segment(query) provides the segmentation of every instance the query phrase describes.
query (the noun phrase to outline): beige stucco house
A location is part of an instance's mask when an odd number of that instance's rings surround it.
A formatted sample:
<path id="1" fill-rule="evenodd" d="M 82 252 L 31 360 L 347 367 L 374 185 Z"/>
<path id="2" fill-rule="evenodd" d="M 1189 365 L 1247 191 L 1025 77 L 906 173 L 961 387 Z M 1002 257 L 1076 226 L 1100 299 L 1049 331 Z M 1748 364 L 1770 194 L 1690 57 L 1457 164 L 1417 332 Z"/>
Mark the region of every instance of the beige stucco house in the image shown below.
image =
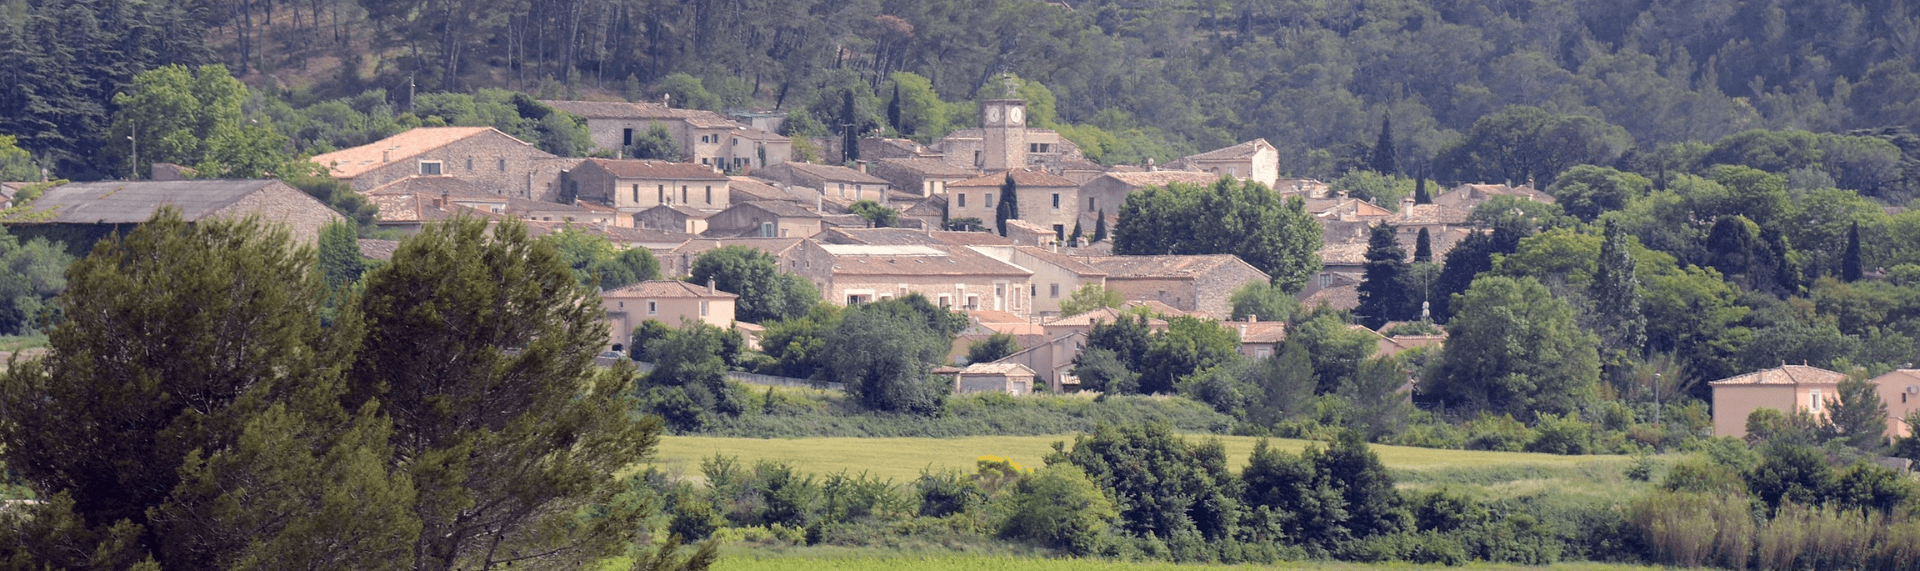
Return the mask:
<path id="1" fill-rule="evenodd" d="M 714 289 L 711 283 L 703 287 L 676 280 L 661 280 L 641 282 L 601 292 L 601 296 L 610 328 L 608 348 L 618 351 L 626 349 L 635 327 L 648 320 L 660 321 L 670 327 L 680 327 L 684 320 L 698 321 L 723 329 L 733 327 L 737 295 Z"/>
<path id="2" fill-rule="evenodd" d="M 731 179 L 704 165 L 646 160 L 588 159 L 567 174 L 569 189 L 579 198 L 609 205 L 623 215 L 621 225 L 630 227 L 633 215 L 655 206 L 670 205 L 704 210 L 717 211 L 729 207 Z"/>
<path id="3" fill-rule="evenodd" d="M 1777 367 L 1753 372 L 1710 382 L 1715 436 L 1745 437 L 1747 417 L 1755 410 L 1769 408 L 1791 413 L 1804 411 L 1823 418 L 1827 412 L 1827 404 L 1836 398 L 1838 385 L 1845 377 L 1843 373 L 1802 365 L 1784 365 Z"/>
<path id="4" fill-rule="evenodd" d="M 1879 396 L 1886 405 L 1888 426 L 1886 434 L 1891 437 L 1905 438 L 1912 435 L 1910 428 L 1903 420 L 1910 414 L 1920 410 L 1920 369 L 1900 369 L 1875 377 L 1872 381 L 1876 384 Z"/>
<path id="5" fill-rule="evenodd" d="M 821 244 L 809 241 L 801 245 L 798 257 L 808 261 L 800 273 L 820 285 L 824 300 L 852 305 L 918 293 L 942 307 L 965 310 L 987 309 L 1008 312 L 1025 318 L 1031 315 L 1031 301 L 1027 295 L 1031 271 L 987 256 L 964 247 L 913 245 Z"/>
<path id="6" fill-rule="evenodd" d="M 1165 165 L 1171 170 L 1197 171 L 1252 180 L 1274 190 L 1279 179 L 1279 157 L 1277 149 L 1265 139 L 1256 139 L 1224 148 L 1177 159 Z"/>

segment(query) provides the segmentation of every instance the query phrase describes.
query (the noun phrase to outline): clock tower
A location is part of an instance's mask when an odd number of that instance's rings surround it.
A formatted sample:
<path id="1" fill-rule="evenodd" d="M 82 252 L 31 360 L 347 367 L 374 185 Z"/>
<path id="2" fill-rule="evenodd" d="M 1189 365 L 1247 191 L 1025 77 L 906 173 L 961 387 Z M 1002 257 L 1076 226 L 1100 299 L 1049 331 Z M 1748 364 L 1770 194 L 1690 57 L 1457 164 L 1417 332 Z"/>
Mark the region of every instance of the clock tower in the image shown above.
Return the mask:
<path id="1" fill-rule="evenodd" d="M 1025 101 L 1018 99 L 990 99 L 983 102 L 983 123 L 984 131 L 981 169 L 988 171 L 1003 171 L 1028 166 L 1027 159 Z"/>

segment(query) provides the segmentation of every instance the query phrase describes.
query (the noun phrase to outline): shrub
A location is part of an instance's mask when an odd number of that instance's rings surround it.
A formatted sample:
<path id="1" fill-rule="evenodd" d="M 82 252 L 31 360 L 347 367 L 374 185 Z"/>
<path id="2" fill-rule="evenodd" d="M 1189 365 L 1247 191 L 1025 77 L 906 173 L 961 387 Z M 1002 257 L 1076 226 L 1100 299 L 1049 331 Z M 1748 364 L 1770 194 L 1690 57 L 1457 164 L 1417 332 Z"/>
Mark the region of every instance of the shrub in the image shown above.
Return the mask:
<path id="1" fill-rule="evenodd" d="M 1526 445 L 1526 451 L 1568 455 L 1586 454 L 1591 447 L 1590 426 L 1580 420 L 1576 412 L 1563 415 L 1541 414 L 1535 429 L 1536 437 Z"/>
<path id="2" fill-rule="evenodd" d="M 1021 481 L 1009 499 L 1008 519 L 1000 527 L 1003 536 L 1022 539 L 1084 555 L 1095 552 L 1112 519 L 1119 515 L 1112 503 L 1078 466 L 1064 463 L 1050 466 Z"/>
<path id="3" fill-rule="evenodd" d="M 915 484 L 920 500 L 919 516 L 931 518 L 941 518 L 970 511 L 984 503 L 986 496 L 975 480 L 956 470 L 950 470 L 938 473 L 924 472 Z"/>
<path id="4" fill-rule="evenodd" d="M 1494 416 L 1484 412 L 1477 418 L 1467 422 L 1465 428 L 1467 433 L 1466 444 L 1467 449 L 1501 451 L 1520 451 L 1536 438 L 1535 434 L 1522 423 L 1507 415 Z"/>

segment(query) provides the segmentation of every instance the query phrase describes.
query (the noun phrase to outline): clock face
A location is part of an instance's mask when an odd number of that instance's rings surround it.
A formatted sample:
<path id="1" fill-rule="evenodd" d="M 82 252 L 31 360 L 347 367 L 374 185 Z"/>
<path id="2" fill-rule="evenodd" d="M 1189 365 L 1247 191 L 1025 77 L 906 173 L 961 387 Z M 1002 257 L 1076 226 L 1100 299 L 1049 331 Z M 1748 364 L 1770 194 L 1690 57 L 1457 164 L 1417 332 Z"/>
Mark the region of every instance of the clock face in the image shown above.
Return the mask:
<path id="1" fill-rule="evenodd" d="M 998 107 L 990 107 L 986 109 L 985 115 L 987 123 L 997 123 L 1000 119 L 1001 109 Z"/>
<path id="2" fill-rule="evenodd" d="M 1019 107 L 1013 107 L 1008 110 L 1009 123 L 1014 124 L 1021 124 L 1023 121 L 1023 109 Z"/>

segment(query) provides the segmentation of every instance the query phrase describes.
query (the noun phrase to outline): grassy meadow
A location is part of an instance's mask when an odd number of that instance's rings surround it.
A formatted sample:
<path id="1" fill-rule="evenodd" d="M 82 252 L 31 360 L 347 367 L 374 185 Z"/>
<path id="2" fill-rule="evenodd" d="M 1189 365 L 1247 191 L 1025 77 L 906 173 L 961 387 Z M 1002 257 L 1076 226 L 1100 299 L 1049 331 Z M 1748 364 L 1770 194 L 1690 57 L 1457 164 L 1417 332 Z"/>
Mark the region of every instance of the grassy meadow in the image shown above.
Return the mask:
<path id="1" fill-rule="evenodd" d="M 850 474 L 866 473 L 901 484 L 915 480 L 923 470 L 955 469 L 972 472 L 979 456 L 1001 456 L 1028 467 L 1039 468 L 1054 442 L 1072 442 L 1073 435 L 1041 436 L 984 436 L 941 438 L 818 438 L 772 439 L 722 437 L 664 436 L 653 464 L 678 477 L 699 480 L 701 460 L 718 455 L 737 457 L 747 465 L 762 460 L 785 462 L 805 472 L 824 474 L 845 471 Z M 1415 489 L 1448 486 L 1482 489 L 1491 497 L 1506 497 L 1550 491 L 1610 496 L 1639 489 L 1646 484 L 1628 481 L 1622 474 L 1632 460 L 1628 457 L 1598 455 L 1570 456 L 1530 453 L 1452 450 L 1376 445 L 1372 447 L 1387 466 L 1394 470 L 1402 488 Z M 1229 465 L 1237 470 L 1246 464 L 1258 437 L 1195 435 L 1188 438 L 1220 439 L 1229 455 Z M 1268 439 L 1279 450 L 1297 453 L 1313 442 L 1303 440 Z"/>
<path id="2" fill-rule="evenodd" d="M 1349 563 L 1325 561 L 1286 562 L 1272 565 L 1225 565 L 1179 564 L 1164 562 L 1129 562 L 1095 559 L 1068 559 L 991 555 L 987 556 L 951 554 L 916 556 L 902 556 L 864 550 L 814 550 L 810 549 L 783 554 L 726 554 L 712 567 L 713 571 L 782 571 L 796 569 L 819 571 L 1203 571 L 1243 571 L 1264 570 L 1287 571 L 1354 571 L 1392 569 L 1433 569 L 1437 566 L 1394 563 Z M 1544 566 L 1476 563 L 1448 569 L 1492 571 L 1500 570 L 1585 571 L 1646 570 L 1650 567 L 1594 563 L 1566 563 Z"/>

